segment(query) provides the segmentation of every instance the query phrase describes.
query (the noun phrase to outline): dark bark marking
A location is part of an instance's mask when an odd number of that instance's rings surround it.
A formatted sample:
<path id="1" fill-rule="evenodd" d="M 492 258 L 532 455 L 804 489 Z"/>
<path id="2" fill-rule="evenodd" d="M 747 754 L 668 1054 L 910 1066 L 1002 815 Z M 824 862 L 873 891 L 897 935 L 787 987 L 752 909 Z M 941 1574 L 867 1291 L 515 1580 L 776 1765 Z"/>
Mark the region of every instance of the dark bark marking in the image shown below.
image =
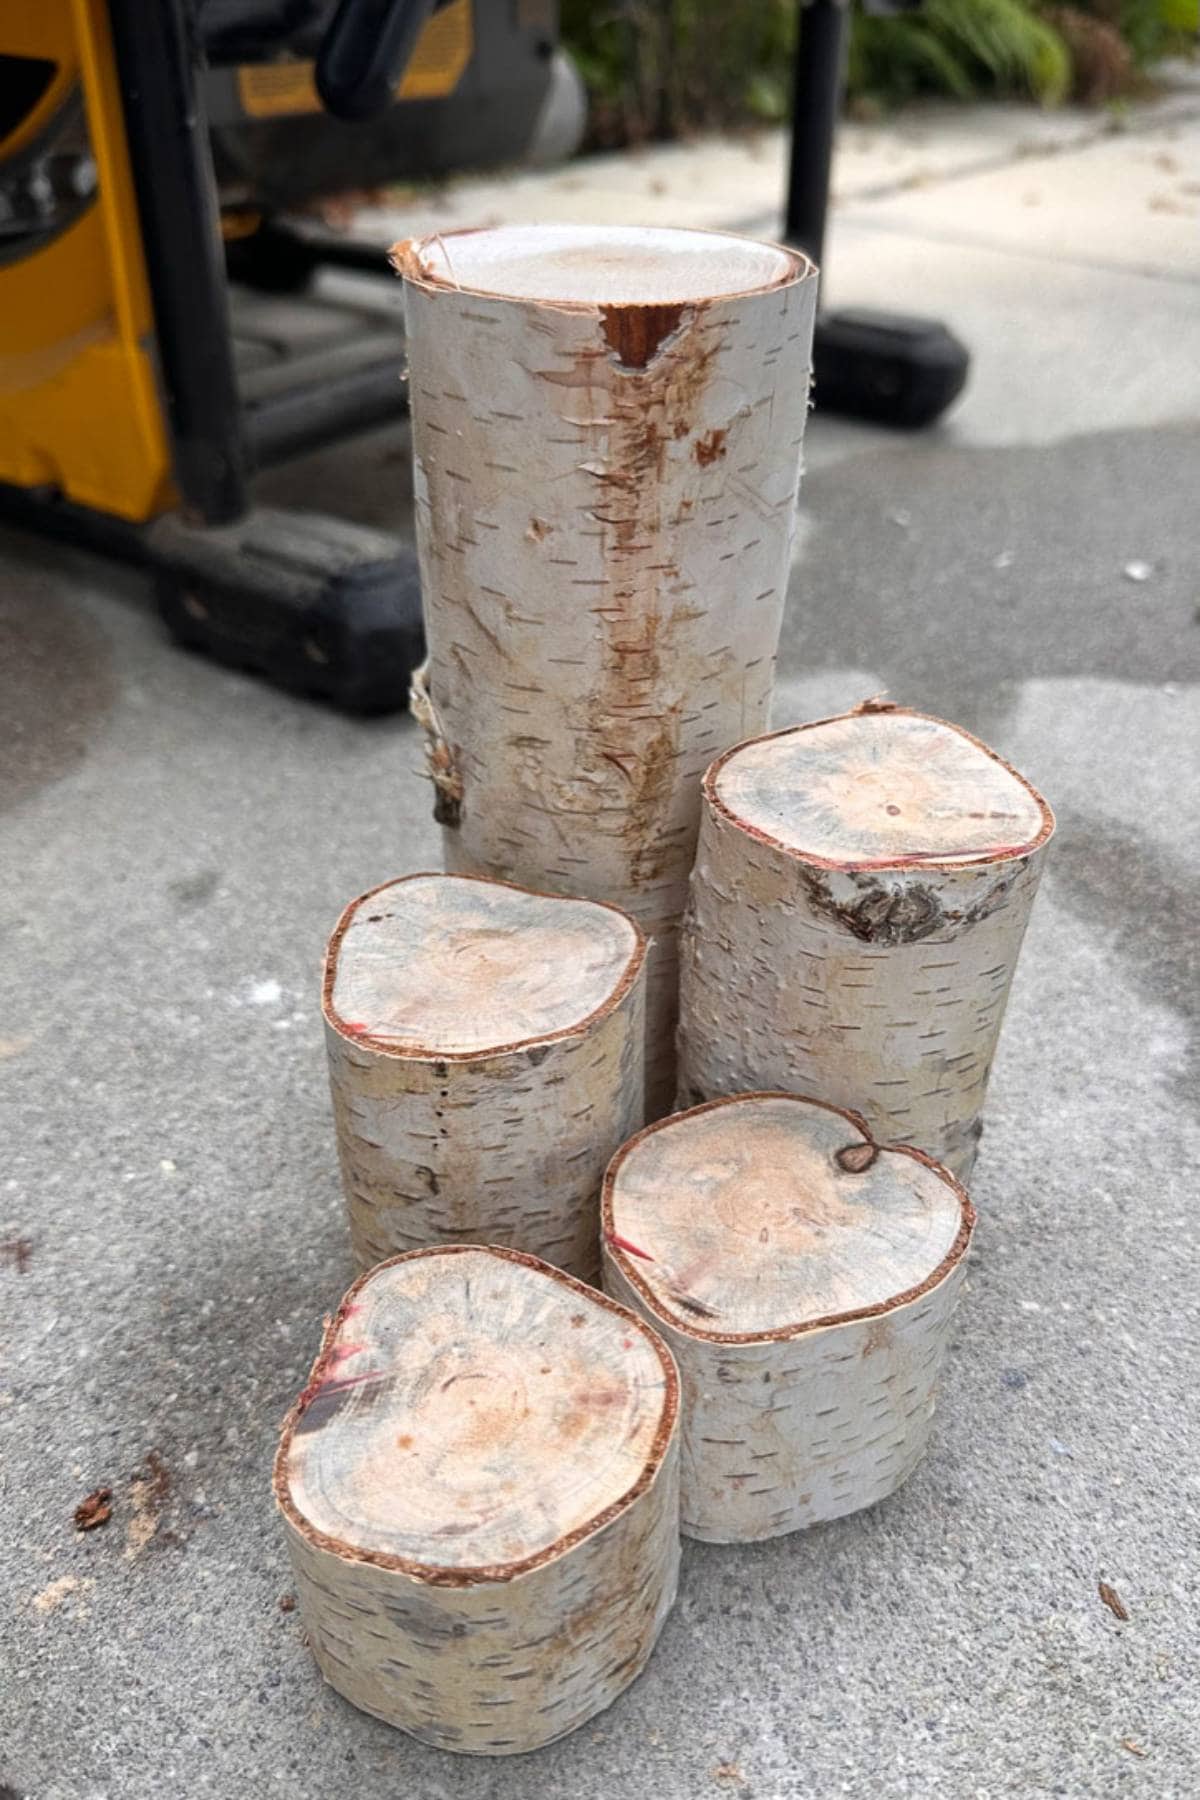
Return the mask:
<path id="1" fill-rule="evenodd" d="M 696 462 L 702 467 L 707 467 L 717 460 L 723 458 L 726 453 L 725 442 L 728 429 L 715 428 L 696 440 L 693 452 Z"/>
<path id="2" fill-rule="evenodd" d="M 607 343 L 621 365 L 628 368 L 644 369 L 658 351 L 663 341 L 678 328 L 685 309 L 683 304 L 639 305 L 613 305 L 601 306 L 602 330 Z"/>
<path id="3" fill-rule="evenodd" d="M 852 873 L 850 877 L 859 891 L 858 897 L 847 901 L 836 900 L 830 890 L 824 870 L 797 868 L 813 910 L 844 928 L 860 941 L 888 948 L 917 943 L 943 931 L 953 935 L 987 918 L 1007 904 L 1010 892 L 1026 863 L 1020 862 L 987 890 L 975 904 L 963 911 L 944 907 L 936 893 L 923 882 L 906 880 L 900 886 L 889 886 L 877 878 Z"/>

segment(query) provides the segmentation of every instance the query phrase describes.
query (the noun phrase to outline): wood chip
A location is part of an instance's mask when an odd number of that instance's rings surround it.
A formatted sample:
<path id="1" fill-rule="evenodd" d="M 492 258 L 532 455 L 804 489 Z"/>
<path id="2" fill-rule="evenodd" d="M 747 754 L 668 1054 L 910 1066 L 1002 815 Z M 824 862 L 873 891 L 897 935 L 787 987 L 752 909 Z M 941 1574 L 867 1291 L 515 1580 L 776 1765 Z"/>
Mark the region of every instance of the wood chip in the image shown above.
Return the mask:
<path id="1" fill-rule="evenodd" d="M 1100 1581 L 1098 1585 L 1099 1595 L 1102 1601 L 1119 1621 L 1127 1622 L 1130 1616 L 1128 1611 L 1116 1590 L 1108 1582 Z"/>
<path id="2" fill-rule="evenodd" d="M 1148 1755 L 1148 1751 L 1137 1743 L 1132 1739 L 1127 1737 L 1120 1740 L 1120 1746 L 1130 1753 L 1140 1758 L 1144 1758 Z"/>
<path id="3" fill-rule="evenodd" d="M 109 1487 L 99 1486 L 87 1495 L 74 1510 L 73 1518 L 76 1529 L 80 1531 L 89 1531 L 107 1523 L 112 1515 L 111 1497 L 113 1492 Z"/>

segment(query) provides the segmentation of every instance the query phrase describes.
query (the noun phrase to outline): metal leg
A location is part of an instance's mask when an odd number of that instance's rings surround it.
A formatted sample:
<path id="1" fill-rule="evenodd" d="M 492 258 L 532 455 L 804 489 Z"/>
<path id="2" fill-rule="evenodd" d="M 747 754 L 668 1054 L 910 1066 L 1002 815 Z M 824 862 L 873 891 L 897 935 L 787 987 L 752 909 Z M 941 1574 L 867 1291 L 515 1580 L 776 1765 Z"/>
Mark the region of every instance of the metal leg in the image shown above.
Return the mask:
<path id="1" fill-rule="evenodd" d="M 842 97 L 848 11 L 846 0 L 798 0 L 798 41 L 793 73 L 793 102 L 789 176 L 784 237 L 819 263 L 822 259 L 836 125 Z"/>
<path id="2" fill-rule="evenodd" d="M 183 0 L 108 0 L 127 137 L 154 313 L 158 355 L 173 438 L 176 477 L 186 508 L 210 524 L 230 523 L 247 511 L 247 455 L 242 433 L 233 361 L 224 258 L 206 118 L 198 89 L 189 17 Z"/>

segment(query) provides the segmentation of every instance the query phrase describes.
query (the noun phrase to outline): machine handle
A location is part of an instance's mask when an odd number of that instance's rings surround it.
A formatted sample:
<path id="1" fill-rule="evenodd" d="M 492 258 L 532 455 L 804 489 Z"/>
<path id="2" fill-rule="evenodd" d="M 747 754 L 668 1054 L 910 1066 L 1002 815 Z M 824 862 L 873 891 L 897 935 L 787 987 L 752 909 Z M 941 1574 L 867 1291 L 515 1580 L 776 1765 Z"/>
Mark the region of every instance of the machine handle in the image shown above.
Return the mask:
<path id="1" fill-rule="evenodd" d="M 345 120 L 362 120 L 381 115 L 390 105 L 423 28 L 438 0 L 342 0 L 325 34 L 316 60 L 315 85 L 324 106 L 332 115 Z"/>

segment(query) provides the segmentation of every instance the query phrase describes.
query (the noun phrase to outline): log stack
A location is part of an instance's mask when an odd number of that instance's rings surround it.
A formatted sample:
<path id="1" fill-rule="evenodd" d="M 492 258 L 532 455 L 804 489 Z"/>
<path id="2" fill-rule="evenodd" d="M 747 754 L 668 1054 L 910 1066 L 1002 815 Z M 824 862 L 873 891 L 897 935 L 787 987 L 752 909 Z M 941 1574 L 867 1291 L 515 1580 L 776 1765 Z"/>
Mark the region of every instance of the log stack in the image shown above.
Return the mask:
<path id="1" fill-rule="evenodd" d="M 676 1592 L 680 1531 L 715 1542 L 765 1539 L 846 1515 L 891 1495 L 923 1457 L 975 1219 L 959 1179 L 972 1165 L 992 1055 L 1054 817 L 1029 782 L 961 728 L 885 703 L 765 736 L 807 406 L 816 271 L 794 252 L 718 234 L 553 226 L 450 234 L 398 247 L 406 288 L 419 538 L 430 660 L 414 681 L 447 870 L 388 882 L 347 906 L 327 950 L 323 1008 L 341 1166 L 359 1278 L 327 1326 L 313 1373 L 285 1423 L 274 1480 L 306 1628 L 320 1670 L 348 1700 L 436 1747 L 505 1755 L 546 1745 L 606 1707 L 646 1664 Z"/>

